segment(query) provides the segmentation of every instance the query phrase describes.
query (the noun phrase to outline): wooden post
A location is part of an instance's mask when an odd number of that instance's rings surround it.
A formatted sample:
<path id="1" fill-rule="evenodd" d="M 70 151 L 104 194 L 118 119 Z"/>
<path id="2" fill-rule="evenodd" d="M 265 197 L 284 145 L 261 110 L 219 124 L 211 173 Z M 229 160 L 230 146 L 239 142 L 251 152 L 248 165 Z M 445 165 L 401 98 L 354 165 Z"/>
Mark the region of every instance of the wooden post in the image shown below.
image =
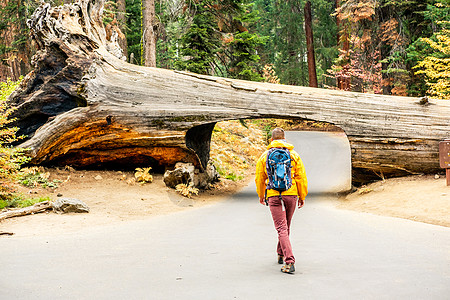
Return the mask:
<path id="1" fill-rule="evenodd" d="M 440 167 L 446 169 L 446 182 L 447 186 L 450 186 L 450 140 L 444 140 L 446 141 L 441 141 L 439 144 L 439 151 Z"/>

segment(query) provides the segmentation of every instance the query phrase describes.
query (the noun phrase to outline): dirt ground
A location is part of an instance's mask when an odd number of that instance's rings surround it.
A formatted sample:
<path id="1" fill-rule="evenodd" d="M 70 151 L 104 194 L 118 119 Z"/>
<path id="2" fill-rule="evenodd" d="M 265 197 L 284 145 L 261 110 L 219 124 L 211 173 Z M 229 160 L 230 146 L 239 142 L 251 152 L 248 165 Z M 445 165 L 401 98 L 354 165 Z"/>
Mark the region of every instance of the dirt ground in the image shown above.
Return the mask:
<path id="1" fill-rule="evenodd" d="M 86 203 L 90 208 L 90 213 L 78 214 L 58 214 L 50 212 L 8 219 L 0 222 L 0 231 L 13 233 L 17 236 L 41 235 L 77 231 L 84 228 L 95 226 L 103 226 L 160 215 L 193 209 L 215 203 L 224 199 L 248 184 L 253 178 L 253 174 L 247 174 L 246 179 L 236 182 L 224 179 L 214 185 L 214 189 L 205 191 L 191 199 L 183 197 L 173 190 L 166 187 L 163 182 L 162 175 L 155 175 L 152 183 L 142 185 L 127 183 L 128 179 L 133 178 L 133 173 L 129 172 L 109 171 L 89 171 L 52 169 L 50 180 L 57 179 L 62 181 L 56 189 L 22 189 L 33 196 L 49 195 L 52 200 L 61 197 L 76 198 Z M 338 208 L 396 217 L 438 225 L 450 227 L 450 187 L 446 187 L 445 176 L 437 179 L 433 176 L 412 176 L 403 178 L 389 179 L 368 185 L 351 194 L 341 197 L 335 202 Z"/>
<path id="2" fill-rule="evenodd" d="M 131 184 L 127 181 L 135 177 L 132 172 L 110 171 L 82 171 L 78 170 L 46 169 L 51 174 L 49 180 L 61 180 L 56 189 L 31 188 L 22 188 L 22 192 L 34 197 L 41 196 L 49 196 L 52 200 L 58 197 L 71 198 L 76 198 L 86 203 L 90 209 L 90 213 L 80 213 L 58 214 L 50 212 L 12 218 L 0 222 L 0 231 L 13 233 L 17 236 L 39 235 L 75 231 L 88 227 L 107 225 L 125 221 L 142 219 L 158 215 L 162 215 L 196 208 L 214 203 L 223 199 L 246 185 L 246 181 L 234 182 L 230 180 L 222 179 L 219 183 L 215 183 L 213 189 L 201 192 L 198 196 L 194 195 L 190 198 L 183 197 L 176 191 L 165 186 L 162 175 L 154 174 L 153 182 L 144 184 Z"/>
<path id="3" fill-rule="evenodd" d="M 421 222 L 450 227 L 450 186 L 446 186 L 446 180 L 445 175 L 438 178 L 434 176 L 428 175 L 426 176 L 412 176 L 400 178 L 389 179 L 385 181 L 380 181 L 361 188 L 357 191 L 346 196 L 341 197 L 337 205 L 338 208 L 408 219 Z"/>

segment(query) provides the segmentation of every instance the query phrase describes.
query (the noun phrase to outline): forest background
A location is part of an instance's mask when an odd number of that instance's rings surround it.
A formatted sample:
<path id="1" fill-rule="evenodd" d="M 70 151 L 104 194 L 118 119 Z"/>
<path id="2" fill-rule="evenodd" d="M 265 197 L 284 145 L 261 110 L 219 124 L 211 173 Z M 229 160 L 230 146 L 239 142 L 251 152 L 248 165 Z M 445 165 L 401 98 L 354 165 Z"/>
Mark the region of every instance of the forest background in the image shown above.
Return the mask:
<path id="1" fill-rule="evenodd" d="M 128 61 L 135 64 L 190 71 L 198 73 L 241 79 L 295 85 L 314 86 L 380 94 L 418 96 L 428 95 L 450 100 L 450 0 L 238 0 L 114 0 L 105 3 L 104 20 L 106 28 L 119 27 L 122 33 L 119 39 Z M 32 41 L 26 22 L 38 5 L 38 0 L 2 0 L 0 7 L 0 81 L 15 80 L 32 70 L 31 56 L 38 50 Z M 312 40 L 311 52 L 314 58 L 314 70 L 308 69 L 308 35 Z M 53 6 L 73 2 L 67 0 L 50 0 Z M 308 22 L 307 6 L 311 7 L 312 21 Z M 304 33 L 309 23 L 312 28 L 312 35 Z M 317 84 L 313 82 L 311 74 L 317 78 Z"/>

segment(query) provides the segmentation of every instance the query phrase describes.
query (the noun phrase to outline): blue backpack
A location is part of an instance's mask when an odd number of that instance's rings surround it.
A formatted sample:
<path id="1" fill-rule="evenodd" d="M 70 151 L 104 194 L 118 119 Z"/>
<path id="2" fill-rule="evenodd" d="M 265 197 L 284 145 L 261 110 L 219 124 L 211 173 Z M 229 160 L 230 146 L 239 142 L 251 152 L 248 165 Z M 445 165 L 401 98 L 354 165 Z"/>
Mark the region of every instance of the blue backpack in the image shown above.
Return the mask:
<path id="1" fill-rule="evenodd" d="M 272 189 L 276 190 L 280 192 L 280 198 L 282 192 L 288 190 L 292 186 L 291 169 L 291 156 L 289 150 L 285 148 L 271 148 L 268 152 L 266 162 L 266 169 L 268 177 L 269 182 L 266 188 L 266 193 L 267 195 L 267 190 Z M 267 205 L 267 199 L 266 202 Z"/>

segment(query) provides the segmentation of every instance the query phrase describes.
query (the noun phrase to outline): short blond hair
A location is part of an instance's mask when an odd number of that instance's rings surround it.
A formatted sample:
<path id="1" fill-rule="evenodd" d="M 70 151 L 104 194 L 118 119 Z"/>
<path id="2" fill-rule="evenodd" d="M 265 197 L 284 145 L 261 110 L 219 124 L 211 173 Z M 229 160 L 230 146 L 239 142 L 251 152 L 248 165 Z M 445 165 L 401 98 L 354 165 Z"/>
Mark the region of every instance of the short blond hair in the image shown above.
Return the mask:
<path id="1" fill-rule="evenodd" d="M 285 139 L 285 133 L 283 129 L 278 127 L 274 129 L 273 128 L 272 135 L 272 139 L 274 140 L 278 140 Z"/>

